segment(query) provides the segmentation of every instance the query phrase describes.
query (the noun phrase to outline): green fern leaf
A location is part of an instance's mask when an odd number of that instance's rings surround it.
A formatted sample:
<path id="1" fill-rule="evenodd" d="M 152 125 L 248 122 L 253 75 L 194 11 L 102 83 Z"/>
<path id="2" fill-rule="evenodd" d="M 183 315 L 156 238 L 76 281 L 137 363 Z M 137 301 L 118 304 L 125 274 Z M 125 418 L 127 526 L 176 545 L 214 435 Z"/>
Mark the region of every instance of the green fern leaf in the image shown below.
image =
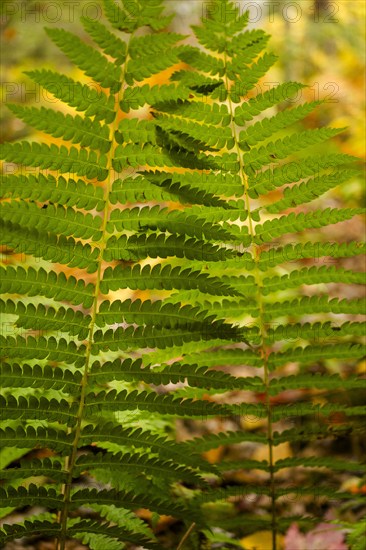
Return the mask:
<path id="1" fill-rule="evenodd" d="M 4 159 L 10 162 L 36 167 L 43 169 L 50 169 L 59 171 L 61 174 L 71 172 L 80 176 L 86 176 L 90 179 L 97 178 L 100 182 L 106 179 L 108 172 L 105 167 L 106 161 L 105 157 L 98 158 L 94 151 L 88 152 L 84 149 L 78 150 L 74 147 L 68 149 L 64 146 L 58 147 L 54 144 L 51 145 L 23 142 L 11 144 L 9 143 L 2 144 L 0 152 L 0 158 Z"/>
<path id="2" fill-rule="evenodd" d="M 91 306 L 93 298 L 94 287 L 91 283 L 85 284 L 84 280 L 77 280 L 74 276 L 67 277 L 63 272 L 57 273 L 53 271 L 48 272 L 42 268 L 36 270 L 29 266 L 27 270 L 22 267 L 9 267 L 0 267 L 0 288 L 3 293 L 10 294 L 17 292 L 24 295 L 33 296 L 41 295 L 56 300 L 63 300 L 67 299 L 70 303 L 75 305 L 82 304 L 86 308 Z"/>
<path id="3" fill-rule="evenodd" d="M 56 310 L 51 307 L 47 308 L 41 304 L 36 307 L 32 304 L 25 305 L 21 302 L 14 303 L 11 299 L 6 301 L 0 300 L 0 312 L 18 316 L 15 324 L 19 327 L 28 328 L 36 330 L 58 330 L 62 332 L 67 332 L 73 335 L 77 335 L 79 340 L 85 339 L 88 333 L 88 328 L 91 321 L 91 317 L 84 314 L 71 308 L 66 308 L 62 307 Z"/>
<path id="4" fill-rule="evenodd" d="M 67 56 L 73 62 L 90 77 L 100 84 L 102 88 L 110 88 L 113 93 L 119 92 L 120 86 L 120 68 L 109 62 L 106 58 L 93 48 L 87 45 L 77 36 L 63 29 L 47 28 L 46 31 L 48 35 L 53 41 Z"/>
<path id="5" fill-rule="evenodd" d="M 334 155 L 321 156 L 315 155 L 310 158 L 300 159 L 295 163 L 293 162 L 286 163 L 273 169 L 268 169 L 262 172 L 257 173 L 254 178 L 250 178 L 249 182 L 250 186 L 248 193 L 250 197 L 255 198 L 259 195 L 264 195 L 270 191 L 287 184 L 294 183 L 313 175 L 317 175 L 319 177 L 309 181 L 309 192 L 316 193 L 312 181 L 321 180 L 320 173 L 323 177 L 327 174 L 322 174 L 323 170 L 333 169 L 339 166 L 346 165 L 358 159 L 349 155 L 341 154 L 332 154 Z M 304 189 L 307 183 L 301 189 L 301 194 Z M 300 186 L 295 188 L 300 192 Z M 286 193 L 291 193 L 289 189 Z"/>
<path id="6" fill-rule="evenodd" d="M 147 265 L 143 267 L 136 265 L 132 267 L 119 265 L 115 268 L 108 267 L 104 272 L 100 287 L 102 292 L 106 294 L 111 290 L 115 291 L 120 288 L 141 289 L 139 290 L 152 289 L 162 289 L 167 290 L 180 289 L 184 290 L 195 289 L 214 295 L 237 295 L 238 293 L 233 287 L 226 283 L 215 277 L 211 277 L 206 273 L 189 269 L 183 269 L 179 266 L 173 267 L 169 265 L 158 264 L 152 267 Z"/>
<path id="7" fill-rule="evenodd" d="M 319 267 L 314 266 L 310 268 L 304 268 L 300 270 L 295 270 L 283 276 L 276 276 L 269 278 L 265 278 L 263 281 L 263 288 L 262 292 L 265 296 L 270 293 L 289 288 L 294 288 L 304 284 L 309 285 L 313 284 L 332 283 L 338 282 L 339 283 L 365 284 L 366 280 L 366 276 L 364 273 L 348 270 L 341 268 L 323 266 Z"/>
<path id="8" fill-rule="evenodd" d="M 58 236 L 51 233 L 47 234 L 41 233 L 34 229 L 23 228 L 17 224 L 13 224 L 10 222 L 5 222 L 1 220 L 0 224 L 3 241 L 3 243 L 14 250 L 14 252 L 30 254 L 36 257 L 40 257 L 46 260 L 74 267 L 86 268 L 89 273 L 97 272 L 97 264 L 98 250 L 92 247 L 88 244 L 82 244 L 71 237 L 67 238 L 62 235 Z"/>
<path id="9" fill-rule="evenodd" d="M 102 234 L 101 229 L 101 218 L 98 216 L 94 217 L 91 213 L 84 214 L 71 208 L 61 206 L 57 207 L 53 205 L 46 205 L 46 208 L 39 208 L 36 204 L 23 201 L 13 202 L 1 204 L 1 216 L 4 221 L 9 221 L 22 227 L 36 228 L 38 230 L 49 231 L 63 235 L 86 239 L 94 238 L 96 240 L 100 239 Z"/>
<path id="10" fill-rule="evenodd" d="M 25 74 L 30 77 L 33 81 L 41 86 L 62 102 L 66 103 L 77 110 L 85 112 L 85 116 L 89 117 L 94 116 L 96 120 L 105 120 L 106 123 L 111 123 L 115 119 L 114 100 L 114 96 L 108 96 L 103 92 L 96 89 L 95 87 L 80 83 L 64 75 L 48 70 L 36 70 L 34 71 L 26 71 Z"/>
<path id="11" fill-rule="evenodd" d="M 291 213 L 278 219 L 267 221 L 262 225 L 257 225 L 255 230 L 256 232 L 256 242 L 268 242 L 284 234 L 297 232 L 306 229 L 317 228 L 336 223 L 349 219 L 358 214 L 363 213 L 363 209 L 334 209 L 328 208 L 321 211 L 315 211 L 307 214 L 301 213 L 299 214 Z"/>
<path id="12" fill-rule="evenodd" d="M 125 62 L 127 49 L 126 47 L 126 43 L 105 27 L 100 21 L 86 17 L 81 17 L 81 21 L 85 29 L 88 33 L 103 51 L 105 54 L 114 58 L 118 64 L 122 64 Z"/>
<path id="13" fill-rule="evenodd" d="M 53 337 L 47 338 L 42 336 L 37 338 L 30 336 L 26 338 L 19 336 L 15 337 L 17 338 L 0 336 L 0 346 L 3 351 L 4 356 L 8 358 L 21 358 L 26 360 L 35 359 L 43 359 L 47 358 L 50 361 L 62 361 L 68 364 L 74 364 L 79 367 L 84 364 L 85 345 L 78 346 L 72 341 L 68 343 L 64 338 L 57 339 Z"/>
<path id="14" fill-rule="evenodd" d="M 105 207 L 103 196 L 102 189 L 91 184 L 88 184 L 81 180 L 66 179 L 61 176 L 57 179 L 50 175 L 46 177 L 40 173 L 38 176 L 9 175 L 1 177 L 1 184 L 5 198 L 17 198 L 35 200 L 42 202 L 48 201 L 55 204 L 72 207 L 74 206 L 87 210 L 93 210 L 102 211 Z"/>
<path id="15" fill-rule="evenodd" d="M 67 369 L 63 369 L 59 367 L 53 367 L 49 365 L 42 366 L 38 365 L 31 366 L 25 363 L 21 365 L 15 363 L 11 364 L 5 363 L 1 363 L 0 370 L 3 388 L 14 387 L 38 387 L 46 389 L 58 389 L 76 395 L 81 383 L 81 376 L 80 372 Z"/>
<path id="16" fill-rule="evenodd" d="M 261 94 L 259 94 L 238 106 L 235 108 L 235 122 L 240 126 L 244 126 L 245 122 L 252 120 L 256 116 L 260 115 L 263 111 L 291 98 L 291 95 L 306 87 L 305 85 L 295 82 L 286 82 L 275 87 Z"/>
<path id="17" fill-rule="evenodd" d="M 69 141 L 74 144 L 78 143 L 82 147 L 89 147 L 106 154 L 109 151 L 111 144 L 109 140 L 108 126 L 103 126 L 96 120 L 92 120 L 88 118 L 83 118 L 78 115 L 74 117 L 68 114 L 65 115 L 52 109 L 47 109 L 43 107 L 39 109 L 35 108 L 27 108 L 17 105 L 8 104 L 8 108 L 19 118 L 23 120 L 28 124 L 33 127 L 57 138 L 61 138 L 65 141 Z"/>

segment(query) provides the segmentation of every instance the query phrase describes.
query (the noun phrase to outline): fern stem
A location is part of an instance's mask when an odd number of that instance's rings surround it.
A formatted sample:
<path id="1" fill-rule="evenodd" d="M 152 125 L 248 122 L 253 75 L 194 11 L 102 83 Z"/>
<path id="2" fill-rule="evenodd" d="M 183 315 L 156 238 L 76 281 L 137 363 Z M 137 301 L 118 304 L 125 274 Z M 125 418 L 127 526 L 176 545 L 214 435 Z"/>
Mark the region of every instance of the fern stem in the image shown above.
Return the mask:
<path id="1" fill-rule="evenodd" d="M 183 548 L 184 544 L 187 540 L 194 529 L 197 523 L 193 522 L 188 529 L 182 538 L 177 548 L 177 550 L 181 550 Z"/>
<path id="2" fill-rule="evenodd" d="M 100 293 L 100 284 L 102 276 L 103 256 L 107 240 L 107 224 L 109 220 L 110 206 L 110 194 L 113 181 L 112 175 L 113 171 L 112 161 L 115 148 L 117 144 L 114 138 L 118 123 L 117 112 L 113 122 L 110 126 L 110 140 L 112 144 L 108 156 L 107 164 L 108 176 L 105 187 L 104 194 L 105 207 L 103 211 L 102 234 L 100 241 L 97 271 L 89 331 L 88 339 L 86 344 L 85 365 L 81 383 L 81 387 L 75 432 L 71 454 L 65 460 L 65 468 L 68 472 L 67 481 L 63 487 L 64 505 L 60 515 L 59 521 L 61 525 L 61 535 L 56 550 L 65 550 L 68 517 L 73 474 L 80 438 L 85 405 L 85 401 L 88 383 L 89 369 L 91 360 L 94 335 L 95 324 L 98 311 L 98 301 Z M 126 57 L 121 78 L 123 88 L 127 64 L 129 59 L 128 52 L 130 42 L 133 36 L 132 32 L 127 42 Z M 117 111 L 119 102 L 115 102 Z"/>
<path id="3" fill-rule="evenodd" d="M 265 403 L 267 411 L 267 436 L 269 455 L 269 479 L 271 503 L 272 550 L 277 550 L 277 542 L 276 502 L 275 487 L 274 462 L 273 443 L 273 428 L 272 409 L 270 400 L 269 385 L 268 351 L 265 340 L 267 334 L 266 323 L 264 317 L 264 305 L 261 291 L 262 283 L 259 267 L 260 254 L 261 250 L 259 246 L 252 244 L 253 255 L 255 262 L 254 276 L 256 281 L 257 301 L 259 308 L 259 314 L 258 318 L 261 337 L 261 348 L 260 350 L 263 361 L 263 380 L 265 387 Z M 228 94 L 229 109 L 231 117 L 231 125 L 234 141 L 234 145 L 239 161 L 240 173 L 244 189 L 244 199 L 248 214 L 249 235 L 254 239 L 255 233 L 251 210 L 251 203 L 248 191 L 249 187 L 247 175 L 245 172 L 244 167 L 241 150 L 240 150 L 236 124 L 234 120 L 234 112 L 233 105 L 230 94 Z M 230 85 L 226 70 L 225 75 L 226 87 L 229 92 Z M 227 66 L 227 57 L 225 51 L 224 56 L 225 70 Z"/>

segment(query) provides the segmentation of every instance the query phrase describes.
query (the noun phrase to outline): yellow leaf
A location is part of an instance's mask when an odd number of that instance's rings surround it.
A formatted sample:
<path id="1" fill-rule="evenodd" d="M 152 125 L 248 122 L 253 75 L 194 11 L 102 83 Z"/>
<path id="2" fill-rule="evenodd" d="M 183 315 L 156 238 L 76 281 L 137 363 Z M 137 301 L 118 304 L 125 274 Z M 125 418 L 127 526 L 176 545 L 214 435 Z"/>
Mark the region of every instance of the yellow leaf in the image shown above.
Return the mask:
<path id="1" fill-rule="evenodd" d="M 274 463 L 279 460 L 294 456 L 293 455 L 289 442 L 285 442 L 273 448 L 273 457 Z M 252 457 L 253 458 L 260 461 L 265 460 L 269 460 L 269 451 L 268 447 L 259 447 L 254 453 Z"/>
<path id="2" fill-rule="evenodd" d="M 273 547 L 272 542 L 272 531 L 260 531 L 256 533 L 244 538 L 240 540 L 240 543 L 245 550 L 272 550 Z M 284 538 L 281 534 L 276 536 L 277 549 L 282 550 L 284 547 Z"/>

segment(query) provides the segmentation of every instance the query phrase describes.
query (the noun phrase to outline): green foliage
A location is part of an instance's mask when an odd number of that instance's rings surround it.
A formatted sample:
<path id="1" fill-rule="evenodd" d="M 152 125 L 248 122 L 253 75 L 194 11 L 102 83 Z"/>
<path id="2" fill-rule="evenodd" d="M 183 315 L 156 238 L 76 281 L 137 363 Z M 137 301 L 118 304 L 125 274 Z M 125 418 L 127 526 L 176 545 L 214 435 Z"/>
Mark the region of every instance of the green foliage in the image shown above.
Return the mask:
<path id="1" fill-rule="evenodd" d="M 249 492 L 271 497 L 271 515 L 249 525 L 283 532 L 291 519 L 278 517 L 276 501 L 298 489 L 284 486 L 276 475 L 286 468 L 365 471 L 360 465 L 340 457 L 273 457 L 276 446 L 345 434 L 348 428 L 360 431 L 365 409 L 342 398 L 342 392 L 365 388 L 363 377 L 330 372 L 328 360 L 340 359 L 353 365 L 366 354 L 362 344 L 364 301 L 334 293 L 334 285 L 361 285 L 365 276 L 350 265 L 312 265 L 325 260 L 352 258 L 364 252 L 364 245 L 346 238 L 328 242 L 321 231 L 363 213 L 361 208 L 329 208 L 317 202 L 311 210 L 304 206 L 353 176 L 353 157 L 346 155 L 305 156 L 304 150 L 337 135 L 341 130 L 329 128 L 299 130 L 295 124 L 319 106 L 317 101 L 288 109 L 284 105 L 303 85 L 291 82 L 254 96 L 252 90 L 276 59 L 263 51 L 269 38 L 260 30 L 245 31 L 249 14 L 239 14 L 234 2 L 214 1 L 211 17 L 193 31 L 202 48 L 181 44 L 185 36 L 160 32 L 168 23 L 160 0 L 103 1 L 106 23 L 83 18 L 82 24 L 96 45 L 87 44 L 66 30 L 48 29 L 47 33 L 68 58 L 102 89 L 91 96 L 88 86 L 49 70 L 27 72 L 34 81 L 80 114 L 10 105 L 12 112 L 39 131 L 63 141 L 59 145 L 35 142 L 6 143 L 1 146 L 1 159 L 19 166 L 15 172 L 3 176 L 2 240 L 8 254 L 25 254 L 25 264 L 1 266 L 1 310 L 8 330 L 1 336 L 2 421 L 1 440 L 6 449 L 47 450 L 47 455 L 5 464 L 0 491 L 4 509 L 41 506 L 50 512 L 43 517 L 31 516 L 23 523 L 2 526 L 1 543 L 31 535 L 56 537 L 61 550 L 72 537 L 96 549 L 117 549 L 132 545 L 155 549 L 162 548 L 154 534 L 133 512 L 146 507 L 153 516 L 167 514 L 205 534 L 222 524 L 206 513 L 209 503 L 233 497 L 245 498 L 244 488 L 223 480 L 228 471 L 263 470 L 267 482 L 258 477 Z M 256 418 L 258 426 L 199 437 L 176 444 L 170 419 L 215 417 Z M 200 453 L 244 443 L 267 448 L 268 459 L 226 460 L 214 467 Z M 316 490 L 305 482 L 300 495 L 338 499 L 351 498 L 345 490 L 336 492 L 327 478 Z M 235 390 L 243 402 L 228 404 L 214 395 Z M 174 71 L 168 83 L 143 82 L 167 69 Z M 285 391 L 303 391 L 304 399 L 296 404 Z M 139 108 L 147 105 L 151 117 L 141 121 Z M 330 426 L 333 414 L 341 415 L 340 425 Z M 318 363 L 325 369 L 324 374 L 312 374 Z M 264 111 L 280 106 L 278 113 L 267 116 Z M 236 376 L 223 372 L 222 367 L 233 367 Z M 247 520 L 233 516 L 232 527 Z M 243 390 L 252 396 L 248 402 L 240 395 Z M 21 168 L 37 168 L 25 176 Z"/>

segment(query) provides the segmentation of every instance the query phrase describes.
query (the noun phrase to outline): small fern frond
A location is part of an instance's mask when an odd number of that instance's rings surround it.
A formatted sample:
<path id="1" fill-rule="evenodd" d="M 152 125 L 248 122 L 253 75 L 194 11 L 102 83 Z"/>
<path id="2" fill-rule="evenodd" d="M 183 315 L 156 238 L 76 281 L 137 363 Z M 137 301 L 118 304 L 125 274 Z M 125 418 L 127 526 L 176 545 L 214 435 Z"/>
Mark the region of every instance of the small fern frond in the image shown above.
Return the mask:
<path id="1" fill-rule="evenodd" d="M 56 389 L 65 391 L 72 395 L 76 395 L 81 382 L 81 375 L 79 371 L 74 371 L 70 369 L 62 369 L 58 367 L 53 367 L 49 365 L 42 366 L 38 365 L 31 366 L 25 363 L 21 365 L 17 363 L 10 364 L 3 362 L 0 367 L 0 371 L 4 387 L 10 388 L 13 387 L 17 388 L 24 387 L 37 387 L 47 389 Z"/>
<path id="2" fill-rule="evenodd" d="M 28 360 L 37 359 L 43 359 L 47 358 L 50 361 L 64 362 L 68 364 L 73 364 L 80 368 L 84 363 L 85 345 L 77 346 L 73 341 L 69 342 L 64 338 L 57 339 L 54 337 L 47 338 L 42 336 L 38 338 L 31 336 L 25 338 L 21 336 L 14 337 L 8 336 L 8 337 L 0 336 L 0 346 L 6 358 L 12 358 Z"/>
<path id="3" fill-rule="evenodd" d="M 280 218 L 266 221 L 263 225 L 257 225 L 255 230 L 256 234 L 256 242 L 268 242 L 279 237 L 284 234 L 293 233 L 307 229 L 317 228 L 326 226 L 350 219 L 356 215 L 364 213 L 364 209 L 336 209 L 326 208 L 328 209 L 315 211 L 307 214 L 301 213 L 299 214 L 291 213 Z"/>
<path id="4" fill-rule="evenodd" d="M 102 153 L 107 153 L 110 148 L 109 133 L 107 125 L 102 126 L 98 121 L 80 117 L 79 115 L 73 116 L 42 107 L 39 109 L 31 107 L 27 108 L 14 104 L 7 104 L 8 108 L 18 117 L 33 127 L 57 138 L 61 138 L 65 141 L 69 141 L 74 144 L 80 144 L 81 147 L 89 147 Z"/>
<path id="5" fill-rule="evenodd" d="M 66 308 L 62 307 L 56 310 L 51 307 L 46 308 L 42 303 L 36 307 L 32 304 L 25 305 L 21 302 L 15 303 L 11 300 L 4 301 L 0 299 L 0 312 L 2 313 L 19 316 L 15 324 L 20 327 L 36 330 L 53 330 L 63 332 L 67 332 L 73 336 L 77 336 L 79 340 L 85 339 L 88 333 L 88 328 L 91 320 L 91 316 L 86 316 L 80 311 L 76 311 L 71 308 Z"/>
<path id="6" fill-rule="evenodd" d="M 82 16 L 80 19 L 86 31 L 107 56 L 111 56 L 119 64 L 123 64 L 126 58 L 127 49 L 126 47 L 126 43 L 108 29 L 104 24 L 97 20 Z"/>
<path id="7" fill-rule="evenodd" d="M 265 295 L 290 288 L 295 288 L 305 284 L 308 285 L 331 283 L 365 284 L 366 280 L 365 273 L 348 270 L 341 268 L 322 266 L 314 266 L 298 270 L 294 270 L 287 274 L 282 276 L 275 276 L 263 279 L 263 288 L 262 293 Z M 237 284 L 234 284 L 235 288 L 238 288 Z"/>
<path id="8" fill-rule="evenodd" d="M 209 294 L 216 295 L 238 295 L 239 293 L 234 287 L 216 277 L 210 277 L 207 273 L 203 273 L 199 270 L 195 271 L 188 268 L 183 269 L 179 266 L 173 267 L 169 265 L 158 264 L 152 267 L 148 265 L 143 267 L 136 265 L 132 267 L 120 265 L 114 268 L 109 267 L 105 270 L 101 284 L 101 290 L 105 295 L 111 290 L 115 291 L 121 288 L 129 288 L 135 290 L 155 289 L 160 290 L 174 290 L 172 289 L 187 290 L 196 289 Z"/>
<path id="9" fill-rule="evenodd" d="M 91 247 L 88 243 L 84 244 L 70 237 L 66 237 L 62 235 L 58 236 L 51 233 L 45 234 L 33 229 L 22 228 L 20 225 L 9 222 L 5 222 L 1 220 L 0 224 L 3 241 L 4 244 L 18 253 L 23 253 L 43 258 L 45 260 L 74 267 L 86 268 L 89 273 L 97 272 L 97 264 L 98 250 Z"/>
<path id="10" fill-rule="evenodd" d="M 264 111 L 282 102 L 290 99 L 292 95 L 306 87 L 304 84 L 293 82 L 286 82 L 275 87 L 244 102 L 235 108 L 235 122 L 240 126 L 244 126 L 246 122 L 250 121 L 255 117 L 259 115 Z"/>
<path id="11" fill-rule="evenodd" d="M 302 364 L 308 364 L 317 361 L 334 358 L 339 359 L 360 359 L 364 357 L 366 352 L 366 347 L 360 344 L 348 343 L 340 343 L 342 344 L 324 345 L 311 345 L 303 348 L 301 347 L 294 348 L 283 352 L 271 353 L 269 357 L 269 366 L 272 370 L 279 365 L 283 365 L 288 361 L 295 360 Z"/>
<path id="12" fill-rule="evenodd" d="M 91 306 L 94 288 L 92 283 L 85 284 L 84 280 L 78 280 L 73 276 L 67 277 L 63 272 L 57 273 L 53 271 L 48 272 L 43 268 L 35 269 L 31 266 L 26 269 L 20 266 L 16 267 L 9 266 L 7 267 L 0 267 L 0 288 L 3 293 L 8 294 L 17 293 L 30 296 L 36 296 L 38 295 L 60 301 L 68 300 L 71 304 L 76 305 L 82 304 L 86 308 Z"/>
<path id="13" fill-rule="evenodd" d="M 41 86 L 56 98 L 79 111 L 85 112 L 85 116 L 89 117 L 94 116 L 97 121 L 103 120 L 108 124 L 115 120 L 114 97 L 106 95 L 103 91 L 97 90 L 94 86 L 90 86 L 83 84 L 57 72 L 42 70 L 27 71 L 24 73 L 35 82 Z"/>
<path id="14" fill-rule="evenodd" d="M 3 144 L 0 152 L 1 158 L 9 162 L 58 171 L 62 174 L 70 172 L 79 176 L 85 176 L 90 179 L 97 178 L 100 182 L 106 179 L 108 172 L 105 167 L 106 162 L 106 158 L 102 156 L 98 158 L 94 151 L 88 152 L 84 149 L 79 150 L 74 147 L 68 149 L 64 146 L 59 147 L 54 144 L 49 145 L 36 143 L 21 142 L 12 144 L 8 143 Z"/>
<path id="15" fill-rule="evenodd" d="M 84 214 L 69 207 L 46 205 L 46 208 L 39 208 L 35 203 L 22 201 L 12 201 L 11 203 L 7 202 L 2 204 L 0 210 L 2 218 L 5 222 L 10 220 L 13 224 L 17 224 L 23 228 L 35 228 L 39 231 L 49 231 L 53 233 L 57 232 L 61 235 L 72 236 L 77 238 L 98 240 L 102 234 L 101 229 L 101 218 L 88 213 Z"/>
<path id="16" fill-rule="evenodd" d="M 80 179 L 76 181 L 71 178 L 67 180 L 61 176 L 57 179 L 51 175 L 44 176 L 40 173 L 37 177 L 32 175 L 26 176 L 13 174 L 1 177 L 1 185 L 4 198 L 12 198 L 29 199 L 33 201 L 56 203 L 61 206 L 76 207 L 81 208 L 88 211 L 93 210 L 102 211 L 105 206 L 103 196 L 102 189 Z"/>
<path id="17" fill-rule="evenodd" d="M 102 55 L 98 51 L 84 43 L 79 37 L 63 29 L 51 28 L 46 28 L 47 34 L 60 49 L 64 52 L 66 56 L 88 76 L 100 84 L 101 88 L 109 88 L 113 94 L 118 92 L 121 86 L 120 81 L 121 71 L 119 67 L 110 62 Z"/>

